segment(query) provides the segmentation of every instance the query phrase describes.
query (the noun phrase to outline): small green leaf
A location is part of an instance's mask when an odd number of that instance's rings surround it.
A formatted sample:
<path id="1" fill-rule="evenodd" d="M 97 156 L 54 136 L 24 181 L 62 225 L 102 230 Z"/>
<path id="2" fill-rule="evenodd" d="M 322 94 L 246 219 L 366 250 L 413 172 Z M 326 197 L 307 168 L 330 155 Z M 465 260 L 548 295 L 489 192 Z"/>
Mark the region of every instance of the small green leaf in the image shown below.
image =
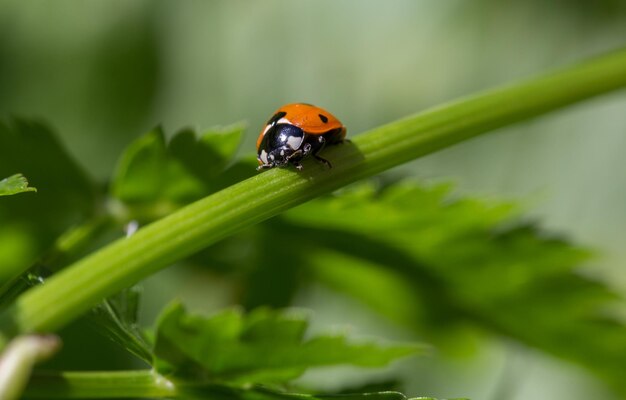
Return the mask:
<path id="1" fill-rule="evenodd" d="M 351 343 L 343 336 L 318 336 L 308 339 L 304 338 L 307 322 L 302 316 L 280 313 L 263 309 L 247 314 L 234 310 L 225 311 L 208 318 L 187 313 L 180 303 L 172 303 L 159 318 L 154 348 L 156 369 L 161 373 L 176 375 L 180 377 L 207 377 L 211 381 L 223 381 L 245 383 L 283 382 L 296 378 L 308 368 L 344 364 L 368 367 L 382 366 L 397 358 L 415 353 L 424 347 L 413 345 L 403 345 L 383 346 L 374 342 Z"/>
<path id="2" fill-rule="evenodd" d="M 16 174 L 7 178 L 0 180 L 0 196 L 11 195 L 26 192 L 35 192 L 38 190 L 33 187 L 29 187 L 27 179 L 21 174 Z"/>
<path id="3" fill-rule="evenodd" d="M 151 204 L 184 203 L 201 196 L 205 191 L 204 185 L 185 170 L 181 164 L 171 157 L 166 146 L 164 135 L 161 129 L 157 128 L 149 132 L 131 144 L 122 155 L 115 174 L 111 190 L 114 196 L 125 203 L 146 205 Z"/>
<path id="4" fill-rule="evenodd" d="M 179 207 L 207 195 L 216 190 L 241 178 L 239 173 L 233 175 L 224 170 L 232 159 L 241 137 L 242 129 L 239 125 L 225 130 L 212 130 L 199 137 L 191 130 L 182 130 L 175 135 L 167 145 L 163 131 L 159 128 L 154 129 L 130 144 L 119 160 L 112 182 L 111 191 L 113 195 L 131 209 L 132 217 L 141 220 L 151 220 L 167 214 Z M 224 177 L 230 177 L 229 182 L 222 182 Z"/>
<path id="5" fill-rule="evenodd" d="M 210 184 L 212 180 L 224 170 L 233 157 L 241 141 L 244 126 L 240 124 L 220 129 L 213 129 L 205 132 L 199 136 L 192 130 L 187 129 L 179 132 L 173 137 L 169 144 L 169 149 L 172 155 L 182 163 L 187 169 L 192 174 L 206 183 Z"/>
<path id="6" fill-rule="evenodd" d="M 137 323 L 137 317 L 139 305 L 140 289 L 136 286 L 125 290 L 110 298 L 105 300 L 93 309 L 88 316 L 88 321 L 94 324 L 107 337 L 141 359 L 149 363 L 152 361 L 152 355 L 150 347 L 144 338 Z"/>

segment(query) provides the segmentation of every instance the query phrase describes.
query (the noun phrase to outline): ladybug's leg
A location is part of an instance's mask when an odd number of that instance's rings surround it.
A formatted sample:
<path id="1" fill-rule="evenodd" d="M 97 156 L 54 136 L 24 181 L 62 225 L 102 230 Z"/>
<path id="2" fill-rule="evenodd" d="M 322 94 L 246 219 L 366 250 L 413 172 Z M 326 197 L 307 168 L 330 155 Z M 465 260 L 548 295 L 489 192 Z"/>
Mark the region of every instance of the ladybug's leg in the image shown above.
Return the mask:
<path id="1" fill-rule="evenodd" d="M 318 140 L 319 146 L 315 146 L 315 148 L 312 153 L 312 156 L 317 160 L 325 164 L 330 168 L 332 168 L 332 164 L 327 160 L 317 155 L 325 147 L 326 141 L 324 137 L 319 135 Z"/>
<path id="2" fill-rule="evenodd" d="M 275 165 L 267 163 L 269 164 L 263 164 L 259 165 L 256 169 L 258 171 L 272 168 Z"/>
<path id="3" fill-rule="evenodd" d="M 311 152 L 312 148 L 312 147 L 310 143 L 305 143 L 300 151 L 301 151 L 302 157 L 306 156 Z"/>
<path id="4" fill-rule="evenodd" d="M 309 143 L 305 143 L 301 148 L 291 154 L 287 157 L 287 161 L 291 163 L 297 170 L 302 170 L 302 166 L 299 161 L 306 156 L 311 152 L 311 146 Z"/>

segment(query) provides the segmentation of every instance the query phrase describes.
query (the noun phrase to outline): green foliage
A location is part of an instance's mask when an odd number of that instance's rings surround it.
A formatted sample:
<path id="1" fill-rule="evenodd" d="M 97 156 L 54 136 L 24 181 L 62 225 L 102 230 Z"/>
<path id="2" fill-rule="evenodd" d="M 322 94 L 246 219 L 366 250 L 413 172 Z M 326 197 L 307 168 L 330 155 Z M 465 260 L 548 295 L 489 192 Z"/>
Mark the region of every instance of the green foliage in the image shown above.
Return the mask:
<path id="1" fill-rule="evenodd" d="M 213 129 L 205 132 L 198 137 L 193 130 L 188 129 L 178 132 L 172 139 L 169 145 L 170 152 L 175 157 L 192 173 L 208 185 L 214 184 L 216 179 L 232 161 L 233 157 L 241 142 L 244 127 L 242 124 L 220 129 Z"/>
<path id="2" fill-rule="evenodd" d="M 509 205 L 488 204 L 452 196 L 445 186 L 427 188 L 405 183 L 379 191 L 366 187 L 335 197 L 316 200 L 286 213 L 287 226 L 307 243 L 310 249 L 308 262 L 319 279 L 338 289 L 356 296 L 385 314 L 408 323 L 432 329 L 462 320 L 469 321 L 488 331 L 507 336 L 586 366 L 625 391 L 619 367 L 626 363 L 626 342 L 622 335 L 626 326 L 616 317 L 605 312 L 618 304 L 624 307 L 624 301 L 604 285 L 579 273 L 581 264 L 588 258 L 589 252 L 564 240 L 548 236 L 534 225 L 512 217 Z M 411 299 L 418 303 L 412 316 L 405 303 Z M 378 293 L 399 294 L 381 303 Z M 319 246 L 321 257 L 315 256 Z"/>
<path id="3" fill-rule="evenodd" d="M 306 160 L 304 172 L 276 169 L 241 180 L 255 173 L 248 161 L 230 163 L 242 133 L 240 127 L 200 135 L 188 130 L 177 133 L 168 144 L 159 128 L 133 142 L 122 156 L 109 188 L 115 201 L 107 202 L 44 126 L 22 121 L 0 126 L 0 177 L 22 170 L 40 188 L 39 196 L 13 196 L 0 202 L 1 234 L 16 240 L 0 253 L 14 261 L 4 285 L 39 258 L 38 266 L 54 275 L 27 291 L 0 312 L 0 343 L 27 333 L 57 331 L 108 297 L 90 314 L 98 330 L 155 368 L 141 372 L 56 374 L 51 380 L 55 392 L 75 396 L 216 398 L 332 397 L 401 400 L 406 397 L 393 391 L 334 396 L 284 393 L 276 390 L 310 368 L 333 365 L 380 366 L 422 348 L 415 346 L 350 342 L 343 335 L 306 337 L 307 321 L 300 316 L 274 312 L 257 306 L 289 304 L 297 288 L 313 278 L 362 300 L 383 314 L 421 334 L 450 332 L 456 323 L 469 323 L 585 365 L 626 393 L 620 369 L 626 362 L 624 323 L 604 311 L 621 300 L 605 286 L 578 273 L 578 267 L 588 256 L 588 252 L 562 240 L 546 237 L 537 227 L 513 217 L 510 205 L 488 205 L 479 201 L 453 198 L 446 187 L 424 188 L 411 184 L 393 184 L 379 191 L 367 185 L 332 197 L 313 199 L 361 179 L 487 131 L 626 85 L 624 72 L 626 53 L 621 52 L 523 83 L 479 95 L 372 130 L 343 145 L 324 149 L 335 168 L 329 170 Z M 144 339 L 136 323 L 137 292 L 125 289 L 167 265 L 191 258 L 192 262 L 230 269 L 243 266 L 242 303 L 253 312 L 224 311 L 208 318 L 188 313 L 176 302 L 163 312 L 151 341 Z M 98 247 L 101 227 L 116 240 L 60 271 L 46 265 L 52 258 L 44 250 L 56 246 L 71 255 L 89 246 Z M 200 254 L 200 250 L 242 230 L 284 212 L 282 216 L 242 234 L 246 240 L 221 243 Z M 129 237 L 119 238 L 121 225 L 133 219 L 151 223 Z M 67 228 L 78 221 L 85 224 L 68 232 Z M 20 370 L 21 379 L 29 372 L 29 366 Z"/>
<path id="4" fill-rule="evenodd" d="M 106 372 L 54 372 L 36 373 L 31 380 L 31 385 L 26 389 L 25 398 L 61 399 L 74 398 L 176 398 L 197 400 L 204 399 L 229 400 L 295 400 L 299 399 L 312 400 L 334 399 L 339 400 L 436 400 L 432 398 L 420 397 L 410 399 L 397 391 L 371 391 L 359 393 L 349 393 L 334 395 L 318 395 L 307 393 L 286 392 L 265 386 L 257 385 L 248 385 L 244 386 L 213 383 L 186 382 L 180 381 L 173 384 L 162 377 L 158 377 L 152 371 L 140 371 Z M 114 381 L 118 386 L 109 384 Z"/>
<path id="5" fill-rule="evenodd" d="M 114 177 L 111 192 L 115 197 L 127 203 L 170 201 L 177 203 L 184 203 L 200 196 L 203 190 L 200 182 L 187 175 L 178 161 L 172 158 L 167 150 L 164 135 L 161 129 L 155 129 L 132 143 L 123 154 Z"/>
<path id="6" fill-rule="evenodd" d="M 308 321 L 298 314 L 287 315 L 264 309 L 260 309 L 245 315 L 236 310 L 228 310 L 208 318 L 187 313 L 180 303 L 172 303 L 159 318 L 154 347 L 156 370 L 165 375 L 199 379 L 204 377 L 212 381 L 220 381 L 244 383 L 272 383 L 285 382 L 300 376 L 307 368 L 343 364 L 349 364 L 368 367 L 382 366 L 394 359 L 417 352 L 421 348 L 414 345 L 382 346 L 373 342 L 349 343 L 344 335 L 304 337 Z"/>
<path id="7" fill-rule="evenodd" d="M 70 222 L 76 222 L 79 217 L 85 218 L 93 209 L 95 194 L 94 185 L 83 171 L 68 154 L 49 129 L 44 124 L 14 118 L 10 121 L 0 121 L 0 176 L 6 176 L 19 170 L 40 190 L 37 196 L 22 197 L 19 202 L 21 206 L 3 201 L 0 215 L 5 222 L 19 220 L 25 222 L 38 221 L 39 235 L 55 238 L 59 234 L 51 235 L 48 229 L 56 233 Z M 32 233 L 37 237 L 37 232 Z"/>
<path id="8" fill-rule="evenodd" d="M 37 196 L 12 196 L 3 198 L 0 202 L 0 262 L 2 266 L 1 281 L 9 280 L 28 268 L 45 250 L 52 246 L 57 237 L 72 225 L 86 218 L 94 212 L 97 194 L 92 183 L 85 173 L 68 154 L 49 129 L 44 124 L 20 119 L 0 120 L 0 176 L 9 176 L 20 170 L 38 190 Z"/>
<path id="9" fill-rule="evenodd" d="M 495 335 L 505 336 L 585 366 L 594 371 L 621 390 L 625 390 L 619 366 L 626 363 L 626 341 L 621 335 L 626 327 L 617 317 L 605 312 L 613 307 L 624 306 L 624 301 L 603 284 L 581 273 L 581 267 L 591 254 L 588 250 L 546 233 L 537 226 L 518 216 L 512 204 L 487 202 L 454 196 L 449 185 L 423 186 L 412 183 L 395 183 L 380 190 L 369 184 L 358 185 L 333 196 L 320 198 L 288 211 L 281 216 L 203 251 L 203 262 L 227 273 L 242 274 L 242 302 L 252 308 L 274 299 L 276 307 L 288 305 L 295 289 L 315 280 L 356 298 L 396 322 L 428 335 L 436 343 L 453 332 L 458 324 L 469 323 Z M 233 248 L 236 243 L 249 249 L 243 254 L 234 255 Z M 306 246 L 284 246 L 295 238 Z M 278 277 L 271 286 L 263 277 Z M 286 265 L 289 273 L 281 274 Z"/>
<path id="10" fill-rule="evenodd" d="M 0 227 L 0 262 L 3 266 L 0 269 L 0 285 L 17 276 L 25 267 L 27 261 L 30 257 L 30 247 L 29 238 L 24 235 L 18 234 L 13 234 L 10 229 L 5 229 L 4 233 Z M 36 188 L 28 186 L 28 180 L 21 174 L 16 174 L 7 178 L 0 180 L 0 196 L 7 196 L 27 192 L 37 192 Z"/>
<path id="11" fill-rule="evenodd" d="M 237 399 L 244 400 L 295 400 L 299 399 L 308 400 L 411 400 L 437 400 L 433 398 L 419 397 L 410 399 L 401 393 L 390 391 L 347 394 L 331 395 L 318 395 L 298 393 L 283 392 L 261 386 L 253 386 L 245 389 L 222 385 L 210 385 L 205 387 L 195 388 L 185 388 L 185 395 L 192 399 L 200 399 L 207 398 L 223 400 Z"/>
<path id="12" fill-rule="evenodd" d="M 152 220 L 167 214 L 183 205 L 196 200 L 213 192 L 232 182 L 250 175 L 250 172 L 244 172 L 239 164 L 230 166 L 229 163 L 239 145 L 243 130 L 243 125 L 234 125 L 227 128 L 209 130 L 198 136 L 193 130 L 187 129 L 177 132 L 167 144 L 163 130 L 156 128 L 139 138 L 129 145 L 119 160 L 111 185 L 111 194 L 126 206 L 130 212 L 130 217 L 144 221 Z"/>
<path id="13" fill-rule="evenodd" d="M 116 295 L 103 301 L 90 312 L 88 320 L 95 325 L 98 331 L 128 351 L 149 364 L 152 360 L 152 355 L 150 347 L 146 341 L 137 322 L 140 296 L 140 290 L 137 286 L 124 290 Z"/>
<path id="14" fill-rule="evenodd" d="M 14 195 L 15 194 L 32 191 L 33 192 L 37 192 L 36 188 L 28 186 L 28 182 L 26 178 L 21 174 L 16 174 L 7 178 L 0 180 L 0 196 Z"/>

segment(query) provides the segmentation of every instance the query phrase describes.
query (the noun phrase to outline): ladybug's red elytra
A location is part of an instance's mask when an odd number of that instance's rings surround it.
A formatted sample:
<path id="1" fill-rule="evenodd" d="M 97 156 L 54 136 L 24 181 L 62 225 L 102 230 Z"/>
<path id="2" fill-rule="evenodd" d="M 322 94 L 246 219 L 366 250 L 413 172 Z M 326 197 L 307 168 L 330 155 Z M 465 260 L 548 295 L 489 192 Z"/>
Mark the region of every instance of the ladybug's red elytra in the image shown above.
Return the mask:
<path id="1" fill-rule="evenodd" d="M 343 142 L 346 133 L 346 127 L 335 117 L 324 109 L 305 103 L 294 103 L 281 106 L 269 120 L 259 135 L 257 142 L 257 157 L 259 164 L 258 170 L 267 169 L 275 167 L 284 167 L 291 164 L 298 170 L 302 169 L 301 160 L 310 155 L 331 167 L 331 163 L 318 155 L 326 145 Z"/>

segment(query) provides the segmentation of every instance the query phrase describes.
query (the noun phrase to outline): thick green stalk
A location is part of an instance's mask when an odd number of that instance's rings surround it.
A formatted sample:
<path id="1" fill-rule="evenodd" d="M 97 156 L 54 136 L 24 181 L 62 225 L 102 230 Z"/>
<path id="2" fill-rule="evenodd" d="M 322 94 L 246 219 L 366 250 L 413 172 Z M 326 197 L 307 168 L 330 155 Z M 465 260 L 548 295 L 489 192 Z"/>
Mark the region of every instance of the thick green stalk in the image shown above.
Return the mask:
<path id="1" fill-rule="evenodd" d="M 275 169 L 262 173 L 185 207 L 167 217 L 141 229 L 132 237 L 119 240 L 81 260 L 52 277 L 43 285 L 32 289 L 20 296 L 12 307 L 2 314 L 0 321 L 5 338 L 23 332 L 47 332 L 57 330 L 105 298 L 157 271 L 243 228 L 262 221 L 299 204 L 353 182 L 491 130 L 533 117 L 596 95 L 626 86 L 626 51 L 620 51 L 547 75 L 457 101 L 386 125 L 354 137 L 351 142 L 326 149 L 325 156 L 333 162 L 332 170 L 308 161 L 302 173 L 291 169 Z"/>
<path id="2" fill-rule="evenodd" d="M 62 372 L 36 373 L 32 378 L 24 394 L 24 398 L 41 399 L 98 398 L 171 398 L 177 393 L 174 384 L 155 372 L 150 370 L 132 371 L 82 372 Z"/>

